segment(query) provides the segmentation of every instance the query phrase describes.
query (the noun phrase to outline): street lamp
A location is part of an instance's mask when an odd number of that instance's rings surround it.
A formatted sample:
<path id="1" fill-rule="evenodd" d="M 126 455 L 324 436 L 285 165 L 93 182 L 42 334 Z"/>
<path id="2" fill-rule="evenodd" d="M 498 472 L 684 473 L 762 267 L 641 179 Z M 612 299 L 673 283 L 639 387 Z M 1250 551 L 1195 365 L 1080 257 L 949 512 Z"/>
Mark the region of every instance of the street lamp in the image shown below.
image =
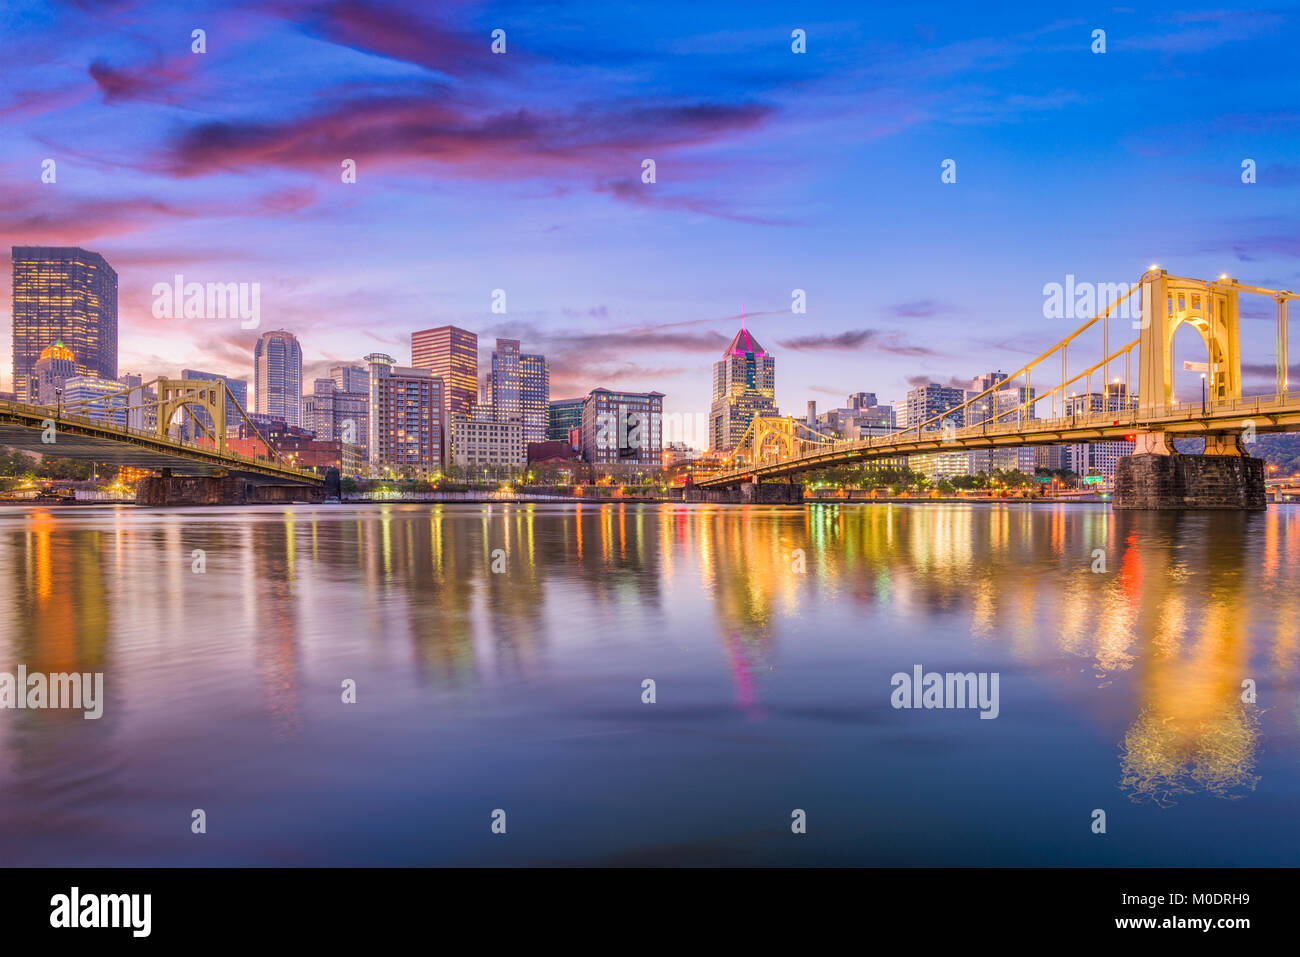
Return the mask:
<path id="1" fill-rule="evenodd" d="M 1203 416 L 1206 415 L 1207 409 L 1207 375 L 1203 373 L 1201 374 L 1202 388 L 1202 412 Z"/>
<path id="2" fill-rule="evenodd" d="M 56 418 L 61 418 L 61 399 L 64 389 L 56 387 L 55 391 L 56 395 Z"/>

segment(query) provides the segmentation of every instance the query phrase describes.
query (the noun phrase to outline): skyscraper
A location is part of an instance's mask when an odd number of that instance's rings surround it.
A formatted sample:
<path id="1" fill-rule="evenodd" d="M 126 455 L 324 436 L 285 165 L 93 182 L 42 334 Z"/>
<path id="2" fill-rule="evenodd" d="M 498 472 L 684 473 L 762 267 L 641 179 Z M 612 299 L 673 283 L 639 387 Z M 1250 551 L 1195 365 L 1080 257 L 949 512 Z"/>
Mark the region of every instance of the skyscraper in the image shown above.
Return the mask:
<path id="1" fill-rule="evenodd" d="M 415 332 L 411 334 L 412 367 L 429 369 L 433 375 L 442 379 L 444 384 L 445 414 L 469 414 L 478 401 L 478 338 L 475 333 L 449 325 Z"/>
<path id="2" fill-rule="evenodd" d="M 300 345 L 292 333 L 282 330 L 265 332 L 257 341 L 254 354 L 256 411 L 261 414 L 282 419 L 289 425 L 301 426 L 302 378 L 302 357 Z"/>
<path id="3" fill-rule="evenodd" d="M 774 404 L 775 361 L 746 330 L 742 319 L 741 328 L 724 351 L 722 359 L 714 363 L 712 399 L 709 421 L 711 451 L 727 451 L 737 446 L 755 416 L 775 416 L 780 414 Z"/>
<path id="4" fill-rule="evenodd" d="M 521 415 L 523 422 L 525 443 L 545 441 L 549 419 L 549 368 L 543 355 L 521 353 L 519 340 L 497 339 L 491 362 L 491 402 L 495 416 L 501 421 L 507 421 L 511 415 Z"/>
<path id="5" fill-rule="evenodd" d="M 19 402 L 33 401 L 32 373 L 42 351 L 59 340 L 73 353 L 77 375 L 115 380 L 117 375 L 118 295 L 118 276 L 101 255 L 75 247 L 16 247 L 12 247 L 12 333 L 15 393 Z"/>

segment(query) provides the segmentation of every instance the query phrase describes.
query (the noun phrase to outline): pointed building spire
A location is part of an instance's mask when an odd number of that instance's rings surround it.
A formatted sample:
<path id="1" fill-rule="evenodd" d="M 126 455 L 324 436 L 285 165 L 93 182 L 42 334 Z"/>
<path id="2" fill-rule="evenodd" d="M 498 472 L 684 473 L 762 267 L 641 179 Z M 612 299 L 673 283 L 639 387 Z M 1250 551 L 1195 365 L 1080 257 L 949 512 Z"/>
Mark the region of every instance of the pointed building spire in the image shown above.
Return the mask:
<path id="1" fill-rule="evenodd" d="M 767 354 L 753 337 L 746 331 L 744 306 L 742 302 L 741 311 L 741 328 L 731 341 L 724 353 L 724 357 L 731 355 L 745 355 L 762 356 Z"/>

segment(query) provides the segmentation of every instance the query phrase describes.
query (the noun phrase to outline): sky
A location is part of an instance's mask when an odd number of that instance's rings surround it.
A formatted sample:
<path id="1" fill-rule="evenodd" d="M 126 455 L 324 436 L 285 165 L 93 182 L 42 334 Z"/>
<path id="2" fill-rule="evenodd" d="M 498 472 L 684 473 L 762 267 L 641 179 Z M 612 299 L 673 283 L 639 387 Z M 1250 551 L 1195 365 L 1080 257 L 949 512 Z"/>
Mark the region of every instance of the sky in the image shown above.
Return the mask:
<path id="1" fill-rule="evenodd" d="M 77 245 L 101 253 L 119 273 L 120 370 L 155 377 L 189 367 L 251 378 L 253 342 L 261 331 L 288 328 L 303 344 L 306 381 L 378 350 L 408 363 L 411 331 L 451 323 L 477 332 L 484 360 L 498 335 L 549 359 L 554 399 L 599 387 L 664 392 L 667 412 L 707 414 L 713 364 L 741 322 L 776 357 L 777 403 L 785 414 L 838 406 L 859 390 L 893 402 L 921 381 L 962 383 L 994 368 L 1013 372 L 1080 324 L 1044 314 L 1047 283 L 1134 283 L 1152 263 L 1179 275 L 1300 288 L 1300 85 L 1294 57 L 1300 14 L 1291 4 L 1261 10 L 1218 2 L 1161 9 L 1070 4 L 652 3 L 142 2 L 0 3 L 0 246 Z M 179 274 L 187 281 L 260 284 L 260 328 L 246 330 L 237 319 L 155 318 L 153 288 Z M 1271 392 L 1274 357 L 1272 303 L 1243 301 L 1246 384 Z M 0 287 L 0 337 L 11 342 L 10 284 Z M 12 364 L 1 358 L 0 388 L 12 388 Z M 1176 347 L 1198 360 L 1196 335 Z M 492 311 L 494 290 L 504 290 L 505 313 Z M 794 290 L 804 290 L 806 312 L 793 312 Z M 356 182 L 343 182 L 344 160 L 355 162 Z M 504 31 L 505 53 L 491 51 L 495 30 Z"/>

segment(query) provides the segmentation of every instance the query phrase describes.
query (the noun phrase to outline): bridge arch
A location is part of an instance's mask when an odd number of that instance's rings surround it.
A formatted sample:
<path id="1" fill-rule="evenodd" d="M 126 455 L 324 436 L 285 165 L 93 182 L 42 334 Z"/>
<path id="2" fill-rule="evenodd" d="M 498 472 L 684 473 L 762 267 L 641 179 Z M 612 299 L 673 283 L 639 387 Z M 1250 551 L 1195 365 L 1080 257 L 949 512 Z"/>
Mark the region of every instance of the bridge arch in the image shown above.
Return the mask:
<path id="1" fill-rule="evenodd" d="M 218 451 L 224 452 L 226 443 L 226 418 L 227 398 L 225 382 L 221 381 L 158 379 L 157 429 L 160 437 L 167 437 L 172 420 L 176 413 L 187 407 L 201 408 L 206 411 L 212 423 L 213 435 Z"/>
<path id="2" fill-rule="evenodd" d="M 1169 277 L 1165 270 L 1155 270 L 1144 276 L 1140 346 L 1141 378 L 1138 398 L 1142 409 L 1153 414 L 1175 405 L 1174 382 L 1175 378 L 1174 355 L 1175 335 L 1183 325 L 1191 326 L 1199 335 L 1206 351 L 1207 400 L 1210 404 L 1241 398 L 1241 384 L 1238 297 L 1235 280 L 1225 278 L 1210 282 Z"/>

